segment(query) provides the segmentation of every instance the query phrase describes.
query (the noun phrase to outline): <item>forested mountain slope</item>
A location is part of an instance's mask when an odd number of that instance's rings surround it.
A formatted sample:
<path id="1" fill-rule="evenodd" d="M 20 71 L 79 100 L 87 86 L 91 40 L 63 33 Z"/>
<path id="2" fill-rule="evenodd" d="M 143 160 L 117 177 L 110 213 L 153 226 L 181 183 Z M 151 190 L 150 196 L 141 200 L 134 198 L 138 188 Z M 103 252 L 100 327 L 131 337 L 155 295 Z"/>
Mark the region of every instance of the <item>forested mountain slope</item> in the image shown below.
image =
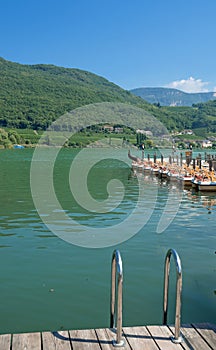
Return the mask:
<path id="1" fill-rule="evenodd" d="M 93 103 L 102 102 L 120 102 L 136 106 L 144 109 L 160 120 L 167 128 L 169 131 L 186 129 L 193 129 L 199 134 L 205 132 L 216 132 L 216 100 L 201 104 L 193 105 L 193 107 L 167 107 L 148 103 L 140 97 L 134 95 L 104 78 L 83 70 L 59 67 L 52 65 L 36 64 L 38 65 L 24 65 L 8 61 L 0 57 L 0 127 L 42 130 L 46 129 L 52 122 L 65 113 L 79 107 Z"/>
<path id="2" fill-rule="evenodd" d="M 148 104 L 116 85 L 103 78 L 89 72 L 77 69 L 64 68 L 51 65 L 24 65 L 7 61 L 0 57 L 0 126 L 6 127 L 44 129 L 54 120 L 68 111 L 87 104 L 101 102 L 119 102 L 133 104 L 144 108 Z"/>

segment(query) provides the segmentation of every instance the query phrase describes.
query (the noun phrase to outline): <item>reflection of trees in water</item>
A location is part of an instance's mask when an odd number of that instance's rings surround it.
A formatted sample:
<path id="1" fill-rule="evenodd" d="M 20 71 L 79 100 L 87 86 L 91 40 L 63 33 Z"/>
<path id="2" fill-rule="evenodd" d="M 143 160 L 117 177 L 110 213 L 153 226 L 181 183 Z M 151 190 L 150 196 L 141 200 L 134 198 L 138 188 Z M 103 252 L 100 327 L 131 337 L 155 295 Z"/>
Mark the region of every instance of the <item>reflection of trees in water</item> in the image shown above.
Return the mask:
<path id="1" fill-rule="evenodd" d="M 210 193 L 205 195 L 201 195 L 198 193 L 193 191 L 193 190 L 189 190 L 187 191 L 188 199 L 189 199 L 194 203 L 201 203 L 203 207 L 205 207 L 210 215 L 214 206 L 216 206 L 216 195 L 212 193 Z"/>
<path id="2" fill-rule="evenodd" d="M 203 206 L 207 208 L 209 214 L 210 212 L 211 214 L 213 206 L 215 206 L 216 204 L 216 199 L 209 198 L 205 198 L 202 202 Z"/>
<path id="3" fill-rule="evenodd" d="M 141 181 L 148 186 L 151 183 L 158 186 L 159 189 L 167 187 L 167 192 L 172 191 L 184 191 L 184 195 L 187 197 L 188 201 L 192 203 L 192 207 L 198 207 L 203 206 L 201 207 L 206 208 L 208 214 L 211 214 L 216 208 L 216 194 L 214 193 L 210 193 L 203 195 L 193 189 L 184 189 L 175 182 L 174 184 L 166 179 L 160 179 L 156 176 L 152 174 L 143 174 L 143 172 L 135 169 L 131 169 L 131 171 L 129 175 L 129 179 L 133 181 L 135 178 L 139 178 L 139 181 Z M 216 289 L 211 290 L 216 297 Z M 215 273 L 216 271 L 216 267 L 214 271 Z M 215 253 L 216 256 L 216 250 L 214 253 Z"/>
<path id="4" fill-rule="evenodd" d="M 192 191 L 194 190 L 190 190 L 189 192 L 188 190 L 188 198 L 192 200 L 195 203 L 201 203 L 203 207 L 207 208 L 208 214 L 211 214 L 213 209 L 215 209 L 214 206 L 216 206 L 216 195 L 212 193 L 210 193 L 205 195 L 201 195 L 198 193 Z M 212 291 L 216 297 L 216 289 Z M 216 272 L 216 269 L 213 270 Z M 214 253 L 216 254 L 216 250 Z"/>
<path id="5" fill-rule="evenodd" d="M 214 294 L 216 295 L 216 290 L 214 290 Z M 215 253 L 216 255 L 216 250 Z"/>
<path id="6" fill-rule="evenodd" d="M 201 203 L 203 207 L 205 207 L 208 211 L 208 213 L 211 213 L 214 206 L 216 206 L 216 194 L 214 193 L 209 192 L 208 194 L 203 195 L 193 189 L 190 188 L 186 189 L 186 187 L 182 188 L 178 183 L 174 182 L 170 182 L 169 180 L 165 179 L 161 179 L 156 176 L 153 174 L 145 174 L 141 171 L 132 168 L 130 176 L 133 178 L 137 177 L 143 181 L 145 183 L 157 183 L 159 188 L 161 187 L 165 188 L 166 186 L 169 191 L 175 191 L 177 192 L 184 191 L 184 194 L 186 194 L 189 200 L 193 203 Z"/>

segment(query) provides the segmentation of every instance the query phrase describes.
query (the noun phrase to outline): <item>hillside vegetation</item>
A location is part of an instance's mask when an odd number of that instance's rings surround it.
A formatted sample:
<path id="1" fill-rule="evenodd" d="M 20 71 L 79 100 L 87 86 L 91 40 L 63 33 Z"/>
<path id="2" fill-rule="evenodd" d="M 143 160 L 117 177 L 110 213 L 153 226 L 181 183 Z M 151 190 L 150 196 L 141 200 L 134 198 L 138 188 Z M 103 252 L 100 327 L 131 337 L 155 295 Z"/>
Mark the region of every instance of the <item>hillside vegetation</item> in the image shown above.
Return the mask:
<path id="1" fill-rule="evenodd" d="M 79 107 L 92 103 L 103 102 L 120 102 L 132 104 L 145 108 L 147 104 L 123 89 L 101 77 L 85 71 L 74 69 L 63 68 L 51 65 L 23 65 L 16 63 L 10 62 L 0 58 L 0 77 L 1 81 L 0 90 L 0 127 L 25 128 L 44 129 L 60 116 L 67 112 Z"/>
<path id="2" fill-rule="evenodd" d="M 31 135 L 36 141 L 38 137 L 37 134 L 24 130 L 34 130 L 37 132 L 44 130 L 55 120 L 60 116 L 73 109 L 93 103 L 102 102 L 117 102 L 129 104 L 136 107 L 142 108 L 149 112 L 163 123 L 169 131 L 176 131 L 186 129 L 193 129 L 197 135 L 207 136 L 212 133 L 216 133 L 216 100 L 205 103 L 194 104 L 192 107 L 169 107 L 151 104 L 103 78 L 89 72 L 77 69 L 64 68 L 51 65 L 45 65 L 41 64 L 33 65 L 24 65 L 7 61 L 0 57 L 0 128 L 9 133 L 9 139 L 19 138 L 11 135 L 11 129 L 17 129 L 16 133 L 21 135 L 21 140 L 29 141 L 26 135 Z M 19 131 L 23 130 L 22 135 Z"/>

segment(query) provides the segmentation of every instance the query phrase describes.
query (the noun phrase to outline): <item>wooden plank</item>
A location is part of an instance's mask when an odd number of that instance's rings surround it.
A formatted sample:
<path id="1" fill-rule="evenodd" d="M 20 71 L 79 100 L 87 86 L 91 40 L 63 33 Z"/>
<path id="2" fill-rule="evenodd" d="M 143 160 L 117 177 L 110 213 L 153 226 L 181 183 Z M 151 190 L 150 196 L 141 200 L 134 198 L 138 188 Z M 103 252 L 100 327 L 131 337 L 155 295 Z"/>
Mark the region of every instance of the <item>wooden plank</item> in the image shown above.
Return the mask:
<path id="1" fill-rule="evenodd" d="M 41 337 L 40 333 L 24 333 L 22 334 L 14 334 L 12 340 L 12 350 L 41 350 Z"/>
<path id="2" fill-rule="evenodd" d="M 206 350 L 211 349 L 208 345 L 194 328 L 190 325 L 183 325 L 181 328 L 181 332 L 186 339 L 186 340 L 193 349 L 194 350 Z M 215 349 L 215 346 L 214 347 Z"/>
<path id="3" fill-rule="evenodd" d="M 91 329 L 87 330 L 77 330 L 69 331 L 70 336 L 73 350 L 99 350 L 101 349 L 99 345 L 97 337 L 94 329 Z"/>
<path id="4" fill-rule="evenodd" d="M 10 334 L 0 335 L 0 350 L 113 350 L 113 340 L 116 340 L 116 335 L 115 331 L 108 329 L 92 329 L 90 330 L 79 330 L 55 332 L 31 333 L 15 334 L 11 336 Z M 125 339 L 125 343 L 124 350 L 138 350 L 142 349 L 149 350 L 190 350 L 209 350 L 216 349 L 216 325 L 212 325 L 208 323 L 183 325 L 181 328 L 181 333 L 185 341 L 180 344 L 173 343 L 170 338 L 174 333 L 174 327 L 166 326 L 156 326 L 124 327 L 123 330 L 123 339 Z"/>
<path id="5" fill-rule="evenodd" d="M 125 337 L 126 337 L 129 344 L 133 350 L 138 350 L 142 349 L 149 350 L 158 350 L 158 348 L 150 334 L 146 328 L 147 327 L 141 326 L 143 327 L 124 327 L 123 329 Z"/>
<path id="6" fill-rule="evenodd" d="M 102 350 L 111 350 L 115 349 L 113 346 L 113 340 L 116 340 L 116 332 L 110 329 L 106 328 L 107 329 L 96 329 L 97 336 Z M 126 339 L 123 336 L 123 338 L 125 342 L 124 348 L 123 346 L 122 349 L 127 350 L 131 350 L 131 349 Z"/>
<path id="7" fill-rule="evenodd" d="M 216 326 L 212 324 L 207 323 L 204 323 L 200 324 L 192 324 L 196 329 L 197 331 L 205 340 L 212 348 L 216 348 Z"/>
<path id="8" fill-rule="evenodd" d="M 188 342 L 187 341 L 187 340 L 183 335 L 181 331 L 181 328 L 180 330 L 180 334 L 183 340 L 181 344 L 182 348 L 185 350 L 190 350 L 192 349 Z M 175 327 L 173 326 L 168 326 L 171 331 L 174 337 L 175 331 Z"/>
<path id="9" fill-rule="evenodd" d="M 72 349 L 71 345 L 70 338 L 68 331 L 61 331 L 57 332 L 43 332 L 42 334 L 42 338 L 43 350 L 70 350 Z"/>
<path id="10" fill-rule="evenodd" d="M 184 348 L 180 345 L 182 344 L 176 344 L 172 342 L 170 338 L 174 335 L 172 333 L 170 330 L 167 326 L 148 326 L 146 327 L 154 339 L 158 346 L 161 350 L 181 350 Z"/>
<path id="11" fill-rule="evenodd" d="M 2 334 L 4 335 L 0 335 L 0 349 L 3 350 L 10 350 L 11 340 L 11 335 L 9 334 Z"/>

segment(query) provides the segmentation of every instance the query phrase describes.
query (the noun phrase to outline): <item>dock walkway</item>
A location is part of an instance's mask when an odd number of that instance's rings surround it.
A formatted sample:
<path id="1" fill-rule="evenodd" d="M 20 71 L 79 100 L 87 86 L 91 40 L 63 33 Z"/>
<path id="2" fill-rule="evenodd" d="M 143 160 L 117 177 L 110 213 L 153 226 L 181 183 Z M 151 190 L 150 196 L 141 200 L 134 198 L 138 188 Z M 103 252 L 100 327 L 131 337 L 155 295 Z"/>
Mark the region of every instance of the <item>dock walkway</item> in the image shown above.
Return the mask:
<path id="1" fill-rule="evenodd" d="M 107 328 L 105 329 L 75 330 L 54 332 L 44 332 L 13 334 L 8 334 L 0 335 L 0 350 L 111 350 L 115 349 L 112 342 L 115 337 L 115 332 Z M 173 343 L 170 339 L 174 332 L 174 328 L 169 326 L 155 326 L 123 327 L 125 346 L 121 349 L 130 350 L 190 350 L 216 350 L 216 325 L 205 323 L 202 324 L 189 324 L 181 326 L 181 331 L 184 341 L 180 344 Z"/>

